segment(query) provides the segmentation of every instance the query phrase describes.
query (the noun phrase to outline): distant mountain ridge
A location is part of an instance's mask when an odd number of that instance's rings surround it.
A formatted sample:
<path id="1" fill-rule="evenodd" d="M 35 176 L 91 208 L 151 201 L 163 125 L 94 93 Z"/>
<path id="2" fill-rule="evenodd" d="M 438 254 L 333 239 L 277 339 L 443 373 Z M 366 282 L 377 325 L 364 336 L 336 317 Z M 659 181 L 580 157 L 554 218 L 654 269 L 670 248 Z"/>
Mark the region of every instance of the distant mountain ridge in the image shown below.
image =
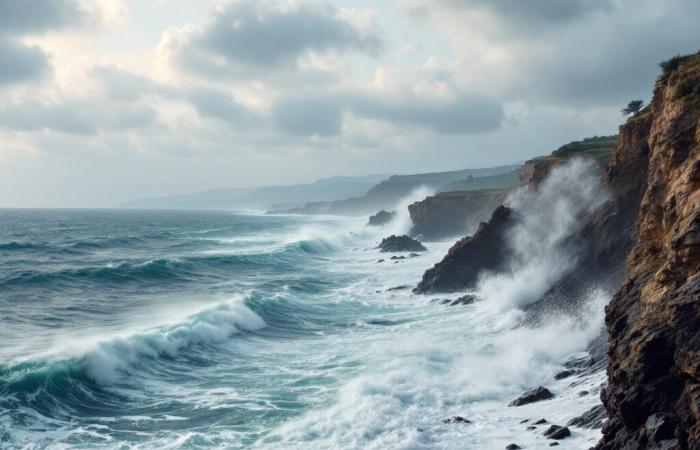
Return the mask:
<path id="1" fill-rule="evenodd" d="M 255 188 L 243 188 L 217 189 L 185 194 L 140 199 L 116 205 L 120 208 L 149 209 L 235 209 L 256 208 L 267 209 L 276 205 L 290 207 L 299 206 L 308 202 L 321 201 L 331 201 L 363 194 L 381 181 L 391 176 L 390 174 L 377 174 L 364 176 L 339 176 L 320 179 L 312 183 L 304 184 L 273 186 L 266 186 Z"/>
<path id="2" fill-rule="evenodd" d="M 478 189 L 484 188 L 476 180 L 484 181 L 484 185 L 495 188 L 504 188 L 512 186 L 516 171 L 520 169 L 522 165 L 506 165 L 488 168 L 466 169 L 455 171 L 425 173 L 405 175 L 394 175 L 382 181 L 367 191 L 365 195 L 352 197 L 331 202 L 310 202 L 302 207 L 273 211 L 278 212 L 304 214 L 366 215 L 373 214 L 382 209 L 393 209 L 399 201 L 409 195 L 418 188 L 423 187 L 437 191 L 453 183 L 470 184 Z M 494 178 L 493 183 L 486 182 L 490 178 Z M 512 174 L 514 175 L 502 176 L 505 174 Z"/>

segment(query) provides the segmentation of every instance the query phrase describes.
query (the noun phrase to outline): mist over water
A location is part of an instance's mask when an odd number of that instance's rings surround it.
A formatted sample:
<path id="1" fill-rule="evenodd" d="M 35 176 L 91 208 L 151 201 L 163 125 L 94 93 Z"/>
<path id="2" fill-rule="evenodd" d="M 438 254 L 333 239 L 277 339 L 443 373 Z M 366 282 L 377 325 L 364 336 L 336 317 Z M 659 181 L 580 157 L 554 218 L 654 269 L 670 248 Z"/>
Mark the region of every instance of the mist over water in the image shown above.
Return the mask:
<path id="1" fill-rule="evenodd" d="M 486 278 L 479 288 L 485 300 L 468 306 L 448 308 L 405 290 L 387 290 L 400 285 L 414 285 L 426 269 L 442 258 L 451 243 L 433 243 L 426 254 L 394 264 L 374 249 L 381 237 L 409 230 L 406 206 L 430 193 L 419 190 L 401 202 L 398 219 L 384 229 L 365 227 L 366 218 L 233 215 L 229 213 L 139 212 L 3 211 L 0 217 L 0 307 L 9 314 L 0 320 L 0 410 L 0 435 L 9 448 L 58 446 L 62 448 L 453 449 L 502 448 L 512 441 L 534 449 L 546 444 L 541 435 L 526 432 L 519 421 L 539 415 L 561 424 L 596 404 L 597 396 L 580 397 L 552 377 L 570 356 L 581 355 L 602 324 L 602 305 L 608 300 L 603 293 L 591 297 L 589 322 L 559 318 L 539 328 L 522 327 L 516 311 L 570 267 L 562 263 L 575 255 L 564 243 L 579 225 L 578 219 L 605 199 L 585 163 L 578 162 L 554 172 L 553 177 L 540 193 L 518 193 L 509 200 L 523 218 L 510 237 L 514 249 L 513 270 L 509 276 Z M 507 408 L 507 403 L 526 389 L 545 384 L 558 394 L 555 400 L 520 408 Z M 566 448 L 588 448 L 597 438 L 597 432 L 575 430 Z M 446 424 L 441 421 L 456 414 L 470 418 L 471 425 Z M 594 390 L 602 379 L 596 375 L 582 381 L 581 389 Z"/>

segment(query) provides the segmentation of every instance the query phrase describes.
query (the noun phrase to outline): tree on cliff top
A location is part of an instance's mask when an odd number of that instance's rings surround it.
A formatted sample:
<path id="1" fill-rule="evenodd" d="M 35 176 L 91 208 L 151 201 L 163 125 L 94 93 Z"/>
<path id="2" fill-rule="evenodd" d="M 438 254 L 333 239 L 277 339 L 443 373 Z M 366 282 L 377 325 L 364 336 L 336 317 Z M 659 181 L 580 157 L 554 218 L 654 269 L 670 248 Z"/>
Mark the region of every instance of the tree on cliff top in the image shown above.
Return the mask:
<path id="1" fill-rule="evenodd" d="M 627 106 L 621 110 L 623 116 L 627 116 L 631 115 L 636 116 L 641 110 L 645 103 L 641 100 L 634 100 L 629 102 Z"/>

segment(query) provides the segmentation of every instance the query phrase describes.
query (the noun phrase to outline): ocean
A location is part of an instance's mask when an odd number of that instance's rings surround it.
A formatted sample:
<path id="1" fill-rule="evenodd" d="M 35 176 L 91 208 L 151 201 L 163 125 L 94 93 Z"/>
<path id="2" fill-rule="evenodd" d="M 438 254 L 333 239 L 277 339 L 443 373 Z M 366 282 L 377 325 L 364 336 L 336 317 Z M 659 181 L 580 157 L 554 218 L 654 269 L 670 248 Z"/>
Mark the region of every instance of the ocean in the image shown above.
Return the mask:
<path id="1" fill-rule="evenodd" d="M 513 441 L 524 448 L 541 448 L 550 444 L 540 430 L 527 431 L 523 420 L 544 418 L 560 425 L 597 404 L 597 395 L 579 396 L 581 390 L 596 391 L 605 376 L 601 372 L 575 381 L 552 379 L 568 358 L 581 356 L 602 325 L 604 300 L 594 301 L 586 320 L 561 318 L 535 328 L 525 326 L 518 304 L 501 300 L 519 285 L 501 279 L 498 289 L 485 290 L 474 305 L 449 307 L 430 300 L 452 296 L 420 296 L 401 286 L 415 286 L 424 271 L 442 258 L 452 242 L 427 243 L 428 251 L 418 257 L 396 260 L 374 249 L 383 236 L 405 231 L 405 218 L 388 229 L 365 227 L 366 220 L 323 216 L 314 217 L 194 211 L 71 210 L 0 210 L 0 448 L 117 449 L 501 449 Z M 515 408 L 506 405 L 524 391 L 543 384 L 558 395 L 552 400 Z M 562 441 L 560 448 L 588 448 L 599 439 L 599 431 L 572 428 L 572 437 Z M 462 416 L 472 423 L 443 423 L 452 416 Z"/>

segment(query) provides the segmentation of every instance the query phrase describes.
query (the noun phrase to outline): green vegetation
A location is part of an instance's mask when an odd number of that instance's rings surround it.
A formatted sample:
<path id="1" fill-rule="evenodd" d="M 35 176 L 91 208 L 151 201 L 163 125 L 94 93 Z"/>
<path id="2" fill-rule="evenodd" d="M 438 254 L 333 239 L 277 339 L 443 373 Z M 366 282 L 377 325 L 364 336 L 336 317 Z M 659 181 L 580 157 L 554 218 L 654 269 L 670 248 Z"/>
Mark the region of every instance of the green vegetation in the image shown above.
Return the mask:
<path id="1" fill-rule="evenodd" d="M 662 68 L 662 73 L 661 77 L 666 78 L 670 76 L 682 63 L 688 60 L 695 55 L 682 55 L 678 54 L 665 61 L 663 61 L 658 65 Z"/>
<path id="2" fill-rule="evenodd" d="M 581 141 L 574 141 L 560 147 L 550 155 L 554 157 L 566 158 L 575 155 L 594 155 L 603 154 L 607 152 L 611 152 L 617 144 L 618 138 L 617 134 L 612 136 L 596 136 L 584 139 Z"/>
<path id="3" fill-rule="evenodd" d="M 623 116 L 627 116 L 631 115 L 636 117 L 642 109 L 644 104 L 643 100 L 634 100 L 629 102 L 627 106 L 621 110 Z"/>
<path id="4" fill-rule="evenodd" d="M 692 76 L 688 76 L 680 81 L 676 86 L 674 92 L 673 100 L 678 100 L 683 98 L 690 94 L 695 93 L 697 94 L 700 93 L 700 83 L 696 77 Z"/>

